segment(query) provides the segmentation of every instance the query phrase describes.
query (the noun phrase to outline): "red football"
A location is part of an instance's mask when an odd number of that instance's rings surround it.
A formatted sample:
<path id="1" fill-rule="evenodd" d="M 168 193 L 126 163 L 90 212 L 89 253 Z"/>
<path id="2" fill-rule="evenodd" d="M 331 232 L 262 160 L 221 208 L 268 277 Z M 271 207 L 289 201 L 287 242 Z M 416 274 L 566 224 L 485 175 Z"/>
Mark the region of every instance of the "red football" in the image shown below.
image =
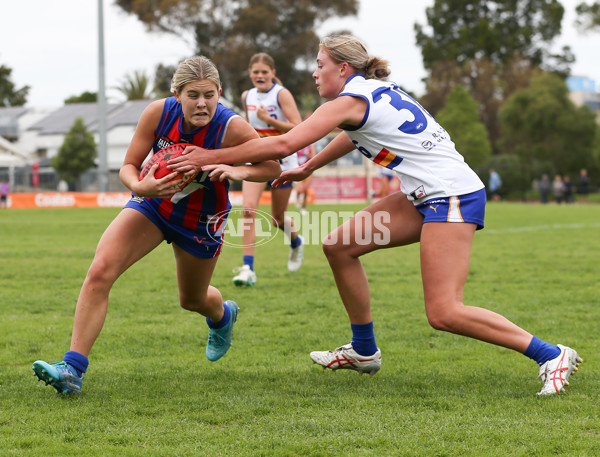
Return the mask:
<path id="1" fill-rule="evenodd" d="M 154 164 L 158 163 L 158 167 L 155 171 L 154 175 L 157 180 L 173 172 L 167 168 L 167 164 L 168 160 L 179 157 L 186 147 L 190 145 L 186 143 L 178 143 L 169 146 L 154 153 L 144 166 L 141 171 L 139 178 L 140 181 L 147 175 L 150 169 Z M 171 181 L 177 180 L 183 178 L 177 187 L 180 190 L 187 186 L 191 182 L 193 181 L 197 174 L 190 176 L 179 175 L 172 179 Z"/>

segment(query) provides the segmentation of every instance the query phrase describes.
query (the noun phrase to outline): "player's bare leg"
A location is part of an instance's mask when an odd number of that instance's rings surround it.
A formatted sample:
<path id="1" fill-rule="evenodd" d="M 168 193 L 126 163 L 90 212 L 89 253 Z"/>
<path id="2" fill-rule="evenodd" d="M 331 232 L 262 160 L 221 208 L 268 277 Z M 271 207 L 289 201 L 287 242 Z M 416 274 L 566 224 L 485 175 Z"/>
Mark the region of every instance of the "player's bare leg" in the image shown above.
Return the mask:
<path id="1" fill-rule="evenodd" d="M 338 290 L 351 322 L 353 337 L 351 343 L 339 347 L 333 351 L 315 351 L 310 354 L 311 360 L 325 368 L 336 369 L 351 369 L 360 373 L 367 373 L 373 376 L 381 367 L 381 353 L 375 343 L 371 313 L 369 285 L 365 271 L 360 260 L 360 256 L 379 249 L 410 244 L 419 240 L 423 217 L 406 198 L 402 193 L 395 193 L 362 210 L 352 218 L 329 235 L 324 242 L 323 248 L 332 269 Z"/>
<path id="2" fill-rule="evenodd" d="M 219 257 L 205 259 L 196 257 L 185 251 L 178 246 L 174 244 L 173 249 L 175 256 L 177 267 L 177 277 L 179 289 L 179 297 L 181 307 L 187 310 L 197 312 L 210 319 L 215 322 L 219 321 L 223 316 L 223 297 L 218 289 L 210 285 L 210 282 Z"/>
<path id="3" fill-rule="evenodd" d="M 157 246 L 163 240 L 163 236 L 156 226 L 142 214 L 132 209 L 123 209 L 105 231 L 98 244 L 93 262 L 89 269 L 81 289 L 76 308 L 70 351 L 66 352 L 62 362 L 48 363 L 42 360 L 35 361 L 32 367 L 35 375 L 39 380 L 51 385 L 60 393 L 80 393 L 83 379 L 83 373 L 87 370 L 89 353 L 104 324 L 108 305 L 109 292 L 116 279 L 130 266 Z"/>
<path id="4" fill-rule="evenodd" d="M 261 196 L 266 187 L 266 183 L 260 183 L 243 181 L 243 224 L 244 229 L 243 234 L 243 251 L 244 255 L 254 255 L 254 247 L 256 239 L 255 218 Z"/>
<path id="5" fill-rule="evenodd" d="M 360 260 L 361 256 L 373 251 L 385 248 L 408 245 L 419 241 L 423 218 L 410 201 L 401 193 L 394 193 L 374 203 L 361 211 L 348 221 L 329 234 L 323 243 L 323 249 L 332 270 L 340 296 L 348 314 L 351 324 L 363 324 L 371 321 L 370 292 L 367 276 Z M 363 242 L 357 243 L 360 238 L 364 238 L 365 230 L 373 235 L 368 243 Z M 379 233 L 382 225 L 387 229 L 387 234 Z M 386 242 L 382 239 L 383 235 L 390 237 Z M 365 222 L 370 222 L 371 226 L 364 226 Z M 388 222 L 382 223 L 386 216 Z"/>
<path id="6" fill-rule="evenodd" d="M 303 256 L 304 246 L 295 226 L 293 219 L 285 215 L 292 190 L 292 186 L 284 188 L 273 189 L 272 193 L 271 212 L 274 225 L 280 229 L 282 229 L 290 241 L 290 249 L 288 261 L 288 270 L 294 272 L 300 268 L 303 260 Z"/>
<path id="7" fill-rule="evenodd" d="M 209 328 L 208 342 L 206 348 L 206 355 L 209 361 L 216 361 L 226 354 L 232 343 L 233 326 L 236 321 L 239 308 L 236 303 L 230 300 L 224 302 L 220 290 L 210 285 L 211 278 L 217 263 L 218 257 L 204 259 L 193 256 L 176 245 L 173 245 L 177 267 L 177 274 L 179 290 L 180 305 L 185 309 L 199 313 L 206 317 Z"/>
<path id="8" fill-rule="evenodd" d="M 81 289 L 76 308 L 70 349 L 84 355 L 88 356 L 93 345 L 103 326 L 107 312 L 109 292 L 117 278 L 132 265 L 151 251 L 164 240 L 162 232 L 145 216 L 136 210 L 125 208 L 117 216 L 107 228 L 99 241 L 94 259 L 89 269 Z"/>
<path id="9" fill-rule="evenodd" d="M 242 266 L 234 269 L 235 275 L 233 279 L 234 286 L 252 286 L 256 284 L 257 278 L 254 269 L 254 256 L 256 237 L 256 213 L 261 195 L 266 187 L 266 183 L 258 183 L 243 181 L 243 199 L 242 228 L 243 232 L 242 236 L 244 263 Z"/>
<path id="10" fill-rule="evenodd" d="M 495 312 L 482 308 L 463 305 L 463 292 L 469 268 L 472 242 L 475 230 L 475 224 L 459 223 L 433 223 L 424 224 L 421 235 L 421 264 L 426 312 L 430 325 L 436 329 L 467 336 L 515 350 L 522 353 L 526 350 L 532 338 L 532 335 Z"/>

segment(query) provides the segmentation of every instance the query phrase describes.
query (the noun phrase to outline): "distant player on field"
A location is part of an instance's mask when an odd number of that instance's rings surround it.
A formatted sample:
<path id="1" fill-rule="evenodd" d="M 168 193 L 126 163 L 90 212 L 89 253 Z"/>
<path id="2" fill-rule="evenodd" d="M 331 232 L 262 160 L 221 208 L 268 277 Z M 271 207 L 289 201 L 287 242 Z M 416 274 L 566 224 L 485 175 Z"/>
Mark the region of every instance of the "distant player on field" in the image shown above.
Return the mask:
<path id="1" fill-rule="evenodd" d="M 140 167 L 150 150 L 157 151 L 175 143 L 189 143 L 212 149 L 241 144 L 258 136 L 254 129 L 236 114 L 219 103 L 221 88 L 218 70 L 208 58 L 197 55 L 182 62 L 173 76 L 172 89 L 174 96 L 152 102 L 142 114 L 120 171 L 121 180 L 133 193 L 132 198 L 105 231 L 99 242 L 95 256 L 82 287 L 77 304 L 70 349 L 65 355 L 63 361 L 49 364 L 43 361 L 34 362 L 33 369 L 36 376 L 62 393 L 79 392 L 88 366 L 88 356 L 105 320 L 111 287 L 121 274 L 165 240 L 172 245 L 176 261 L 180 306 L 206 316 L 209 332 L 205 356 L 212 362 L 224 356 L 231 344 L 233 326 L 237 318 L 239 306 L 230 300 L 224 302 L 220 292 L 210 282 L 222 245 L 222 232 L 231 206 L 228 197 L 228 179 L 214 183 L 207 177 L 208 173 L 201 173 L 186 187 L 179 192 L 174 186 L 178 182 L 168 182 L 178 174 L 172 173 L 160 179 L 154 177 L 156 166 L 139 182 Z M 230 179 L 265 181 L 279 176 L 280 166 L 275 160 L 235 168 L 225 165 L 218 167 L 223 176 Z"/>
<path id="2" fill-rule="evenodd" d="M 261 138 L 284 134 L 302 121 L 295 101 L 290 91 L 284 87 L 276 76 L 274 59 L 266 53 L 256 53 L 250 59 L 248 73 L 254 87 L 243 92 L 241 97 L 247 120 L 256 130 Z M 243 246 L 243 265 L 235 269 L 236 274 L 232 282 L 237 286 L 252 286 L 256 284 L 257 276 L 254 270 L 256 232 L 255 218 L 261 196 L 266 187 L 266 183 L 250 182 L 244 181 L 242 185 L 243 202 L 244 231 L 242 236 Z M 271 214 L 273 222 L 278 228 L 284 230 L 290 241 L 290 247 L 288 261 L 288 270 L 294 272 L 300 268 L 303 260 L 303 248 L 302 239 L 298 234 L 292 219 L 285 215 L 293 186 L 290 183 L 271 190 Z M 298 154 L 291 154 L 280 161 L 282 170 L 287 170 L 298 166 Z"/>
<path id="3" fill-rule="evenodd" d="M 495 312 L 463 304 L 463 291 L 468 273 L 473 238 L 476 230 L 483 228 L 486 199 L 484 185 L 457 151 L 447 132 L 413 99 L 393 83 L 383 81 L 389 74 L 387 62 L 369 55 L 361 42 L 352 35 L 326 37 L 321 43 L 317 58 L 317 68 L 313 75 L 320 95 L 330 100 L 317 109 L 309 118 L 284 135 L 250 141 L 242 146 L 216 152 L 186 148 L 187 154 L 170 161 L 173 169 L 184 172 L 213 169 L 214 163 L 250 160 L 280 159 L 318 140 L 337 127 L 344 130 L 320 153 L 301 167 L 283 173 L 274 184 L 301 180 L 317 169 L 356 148 L 369 159 L 398 173 L 402 192 L 393 193 L 362 210 L 326 238 L 323 247 L 349 318 L 353 335 L 351 343 L 330 351 L 317 351 L 309 354 L 314 362 L 333 370 L 344 368 L 374 375 L 381 367 L 381 352 L 375 342 L 371 312 L 369 284 L 359 257 L 375 250 L 420 242 L 421 267 L 426 313 L 432 327 L 512 349 L 534 359 L 540 366 L 540 376 L 545 382 L 539 394 L 553 394 L 562 390 L 581 359 L 574 349 L 543 342 Z M 365 242 L 365 233 L 373 236 Z"/>

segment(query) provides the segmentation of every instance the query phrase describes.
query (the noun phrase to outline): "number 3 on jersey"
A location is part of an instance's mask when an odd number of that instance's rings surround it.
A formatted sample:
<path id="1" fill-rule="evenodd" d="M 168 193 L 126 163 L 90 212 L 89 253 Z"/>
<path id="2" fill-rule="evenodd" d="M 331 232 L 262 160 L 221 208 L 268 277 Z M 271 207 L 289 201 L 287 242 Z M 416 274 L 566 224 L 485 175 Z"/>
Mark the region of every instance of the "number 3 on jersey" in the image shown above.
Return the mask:
<path id="1" fill-rule="evenodd" d="M 394 107 L 399 112 L 403 110 L 408 110 L 415 119 L 411 121 L 405 120 L 397 129 L 406 134 L 417 134 L 425 130 L 428 124 L 427 116 L 432 116 L 420 106 L 417 101 L 404 92 L 400 90 L 398 86 L 392 87 L 381 87 L 372 92 L 373 101 L 376 103 L 384 99 L 381 95 L 387 95 L 388 103 Z"/>

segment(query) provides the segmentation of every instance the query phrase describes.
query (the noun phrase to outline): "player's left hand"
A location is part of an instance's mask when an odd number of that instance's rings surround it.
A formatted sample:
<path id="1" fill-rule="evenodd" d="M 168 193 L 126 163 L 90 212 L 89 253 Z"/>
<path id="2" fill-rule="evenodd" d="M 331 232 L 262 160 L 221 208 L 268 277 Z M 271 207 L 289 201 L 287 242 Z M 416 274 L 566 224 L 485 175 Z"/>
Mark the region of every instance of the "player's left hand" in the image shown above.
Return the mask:
<path id="1" fill-rule="evenodd" d="M 244 167 L 236 167 L 227 165 L 219 164 L 214 165 L 207 165 L 202 167 L 202 171 L 210 171 L 209 175 L 208 175 L 211 181 L 223 181 L 226 179 L 230 179 L 236 181 L 242 181 L 248 177 L 248 173 Z"/>
<path id="2" fill-rule="evenodd" d="M 202 166 L 214 163 L 214 161 L 210 157 L 210 150 L 205 149 L 192 145 L 188 145 L 180 156 L 169 160 L 167 168 L 170 170 L 186 175 L 192 175 L 202 170 Z"/>
<path id="3" fill-rule="evenodd" d="M 273 181 L 272 186 L 273 188 L 277 188 L 293 181 L 302 181 L 312 174 L 308 171 L 307 171 L 303 165 L 286 171 L 281 174 L 278 178 Z"/>

